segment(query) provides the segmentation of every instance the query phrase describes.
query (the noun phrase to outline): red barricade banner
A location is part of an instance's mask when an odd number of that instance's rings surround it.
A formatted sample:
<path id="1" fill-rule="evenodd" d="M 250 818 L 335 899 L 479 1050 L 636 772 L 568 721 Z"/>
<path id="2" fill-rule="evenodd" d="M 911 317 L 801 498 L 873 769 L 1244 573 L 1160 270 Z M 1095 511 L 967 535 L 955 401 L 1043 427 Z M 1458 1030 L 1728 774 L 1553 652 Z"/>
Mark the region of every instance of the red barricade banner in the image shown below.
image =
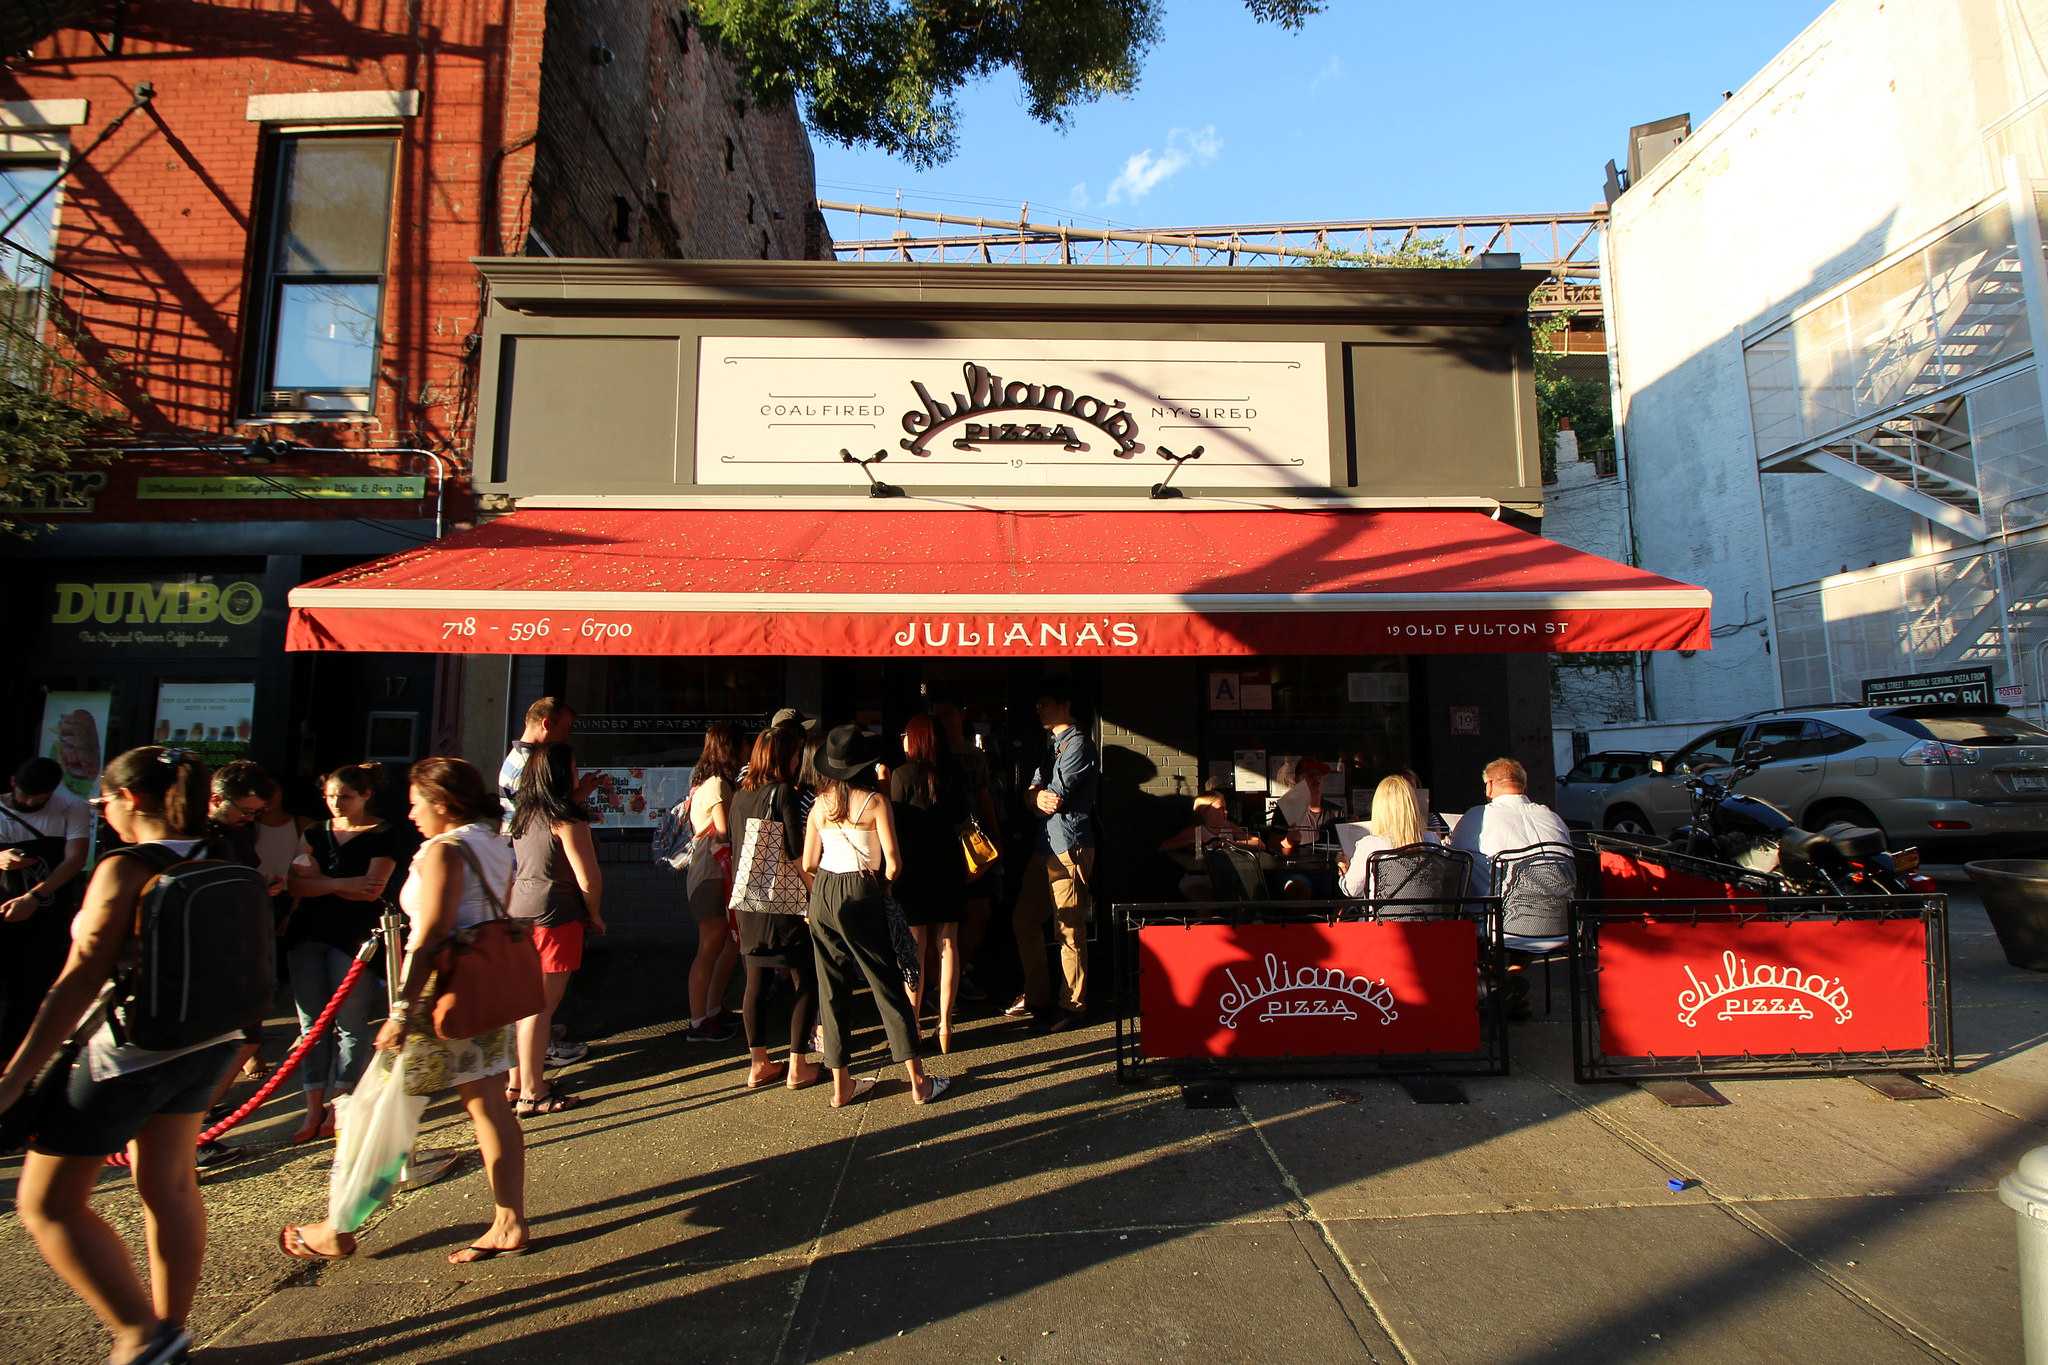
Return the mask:
<path id="1" fill-rule="evenodd" d="M 1918 918 L 1782 921 L 1603 922 L 1598 933 L 1599 1052 L 1608 1057 L 1726 1056 L 1924 1050 L 1930 1042 L 1927 926 Z"/>
<path id="2" fill-rule="evenodd" d="M 1478 939 L 1470 919 L 1335 924 L 1147 926 L 1137 932 L 1142 1051 L 1154 1058 L 1286 1057 L 1464 1054 L 1479 1050 Z"/>

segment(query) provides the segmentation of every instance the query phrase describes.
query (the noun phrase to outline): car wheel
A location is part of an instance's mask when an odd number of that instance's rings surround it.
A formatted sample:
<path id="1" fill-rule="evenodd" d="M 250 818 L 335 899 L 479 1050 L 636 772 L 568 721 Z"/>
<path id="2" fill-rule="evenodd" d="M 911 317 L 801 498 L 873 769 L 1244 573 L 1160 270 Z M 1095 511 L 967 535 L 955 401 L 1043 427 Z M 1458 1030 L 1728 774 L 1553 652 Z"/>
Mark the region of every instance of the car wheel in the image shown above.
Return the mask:
<path id="1" fill-rule="evenodd" d="M 1624 806 L 1608 812 L 1606 819 L 1606 826 L 1609 831 L 1637 837 L 1655 837 L 1655 832 L 1645 817 L 1636 808 Z"/>
<path id="2" fill-rule="evenodd" d="M 1843 822 L 1860 827 L 1882 829 L 1874 814 L 1865 807 L 1853 801 L 1837 800 L 1818 803 L 1807 812 L 1805 827 L 1816 832 L 1823 830 L 1832 823 Z"/>

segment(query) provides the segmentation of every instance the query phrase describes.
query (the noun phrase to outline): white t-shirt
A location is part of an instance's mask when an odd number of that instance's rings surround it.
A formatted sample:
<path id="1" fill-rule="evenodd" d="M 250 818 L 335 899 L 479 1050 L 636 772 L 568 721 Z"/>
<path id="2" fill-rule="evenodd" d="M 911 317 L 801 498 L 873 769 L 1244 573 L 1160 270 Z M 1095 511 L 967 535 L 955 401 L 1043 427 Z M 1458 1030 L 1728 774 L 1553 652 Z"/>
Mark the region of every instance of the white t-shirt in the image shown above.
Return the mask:
<path id="1" fill-rule="evenodd" d="M 1473 895 L 1491 896 L 1491 860 L 1501 853 L 1543 843 L 1572 844 L 1572 833 L 1556 812 L 1520 794 L 1506 794 L 1471 808 L 1461 819 L 1451 838 L 1452 846 L 1473 853 Z"/>
<path id="2" fill-rule="evenodd" d="M 711 827 L 712 813 L 718 805 L 729 803 L 733 794 L 732 784 L 722 778 L 712 778 L 698 784 L 691 793 L 689 814 L 691 818 L 693 835 L 707 833 Z"/>
<path id="3" fill-rule="evenodd" d="M 52 791 L 47 802 L 35 811 L 18 809 L 10 796 L 0 799 L 0 844 L 19 843 L 31 838 L 57 838 L 87 840 L 90 836 L 93 819 L 91 808 L 86 801 L 60 785 Z"/>

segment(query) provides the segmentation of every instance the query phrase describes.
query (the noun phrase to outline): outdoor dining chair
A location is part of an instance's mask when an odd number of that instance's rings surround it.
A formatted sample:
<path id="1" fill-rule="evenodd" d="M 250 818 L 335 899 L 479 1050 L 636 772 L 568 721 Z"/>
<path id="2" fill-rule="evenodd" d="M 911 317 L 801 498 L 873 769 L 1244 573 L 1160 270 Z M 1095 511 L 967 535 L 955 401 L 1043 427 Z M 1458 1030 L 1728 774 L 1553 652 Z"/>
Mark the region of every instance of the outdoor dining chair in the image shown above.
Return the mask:
<path id="1" fill-rule="evenodd" d="M 1496 854 L 1491 863 L 1493 885 L 1502 902 L 1503 941 L 1513 963 L 1518 958 L 1525 964 L 1541 961 L 1544 967 L 1546 1017 L 1552 1009 L 1552 967 L 1569 944 L 1569 903 L 1579 894 L 1580 870 L 1578 851 L 1570 844 L 1546 842 Z"/>

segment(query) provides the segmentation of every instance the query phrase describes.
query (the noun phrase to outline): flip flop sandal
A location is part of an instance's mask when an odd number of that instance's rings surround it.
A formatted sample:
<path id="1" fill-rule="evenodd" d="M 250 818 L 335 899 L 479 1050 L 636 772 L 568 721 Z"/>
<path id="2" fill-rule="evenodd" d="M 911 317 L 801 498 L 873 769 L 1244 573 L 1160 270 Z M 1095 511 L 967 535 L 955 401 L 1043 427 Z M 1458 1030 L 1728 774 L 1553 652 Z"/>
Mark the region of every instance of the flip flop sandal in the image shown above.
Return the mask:
<path id="1" fill-rule="evenodd" d="M 852 1094 L 844 1103 L 834 1102 L 833 1107 L 848 1107 L 866 1098 L 879 1082 L 876 1076 L 863 1076 L 854 1081 Z"/>
<path id="2" fill-rule="evenodd" d="M 745 1083 L 745 1088 L 750 1091 L 773 1087 L 781 1083 L 788 1072 L 788 1063 L 772 1064 L 768 1077 L 757 1080 L 750 1076 Z"/>
<path id="3" fill-rule="evenodd" d="M 927 1075 L 927 1092 L 924 1098 L 918 1099 L 913 1096 L 915 1102 L 921 1105 L 927 1105 L 935 1102 L 951 1088 L 953 1081 L 949 1076 Z"/>
<path id="4" fill-rule="evenodd" d="M 515 1103 L 515 1115 L 520 1118 L 558 1114 L 581 1106 L 584 1102 L 581 1097 L 565 1092 L 551 1090 L 548 1094 L 537 1099 L 521 1099 Z"/>
<path id="5" fill-rule="evenodd" d="M 318 1250 L 305 1241 L 301 1227 L 297 1225 L 287 1225 L 280 1230 L 278 1241 L 281 1251 L 288 1256 L 297 1259 L 320 1261 L 328 1261 L 348 1259 L 355 1253 L 356 1247 L 353 1237 L 343 1233 L 341 1244 L 345 1249 L 337 1253 L 326 1253 Z"/>
<path id="6" fill-rule="evenodd" d="M 531 1249 L 531 1242 L 512 1248 L 492 1248 L 473 1245 L 446 1257 L 449 1263 L 455 1265 L 473 1264 L 500 1258 L 521 1257 Z"/>
<path id="7" fill-rule="evenodd" d="M 784 1081 L 785 1088 L 793 1090 L 801 1090 L 820 1084 L 824 1077 L 824 1068 L 819 1068 L 813 1072 L 810 1079 L 800 1081 L 791 1076 Z"/>

